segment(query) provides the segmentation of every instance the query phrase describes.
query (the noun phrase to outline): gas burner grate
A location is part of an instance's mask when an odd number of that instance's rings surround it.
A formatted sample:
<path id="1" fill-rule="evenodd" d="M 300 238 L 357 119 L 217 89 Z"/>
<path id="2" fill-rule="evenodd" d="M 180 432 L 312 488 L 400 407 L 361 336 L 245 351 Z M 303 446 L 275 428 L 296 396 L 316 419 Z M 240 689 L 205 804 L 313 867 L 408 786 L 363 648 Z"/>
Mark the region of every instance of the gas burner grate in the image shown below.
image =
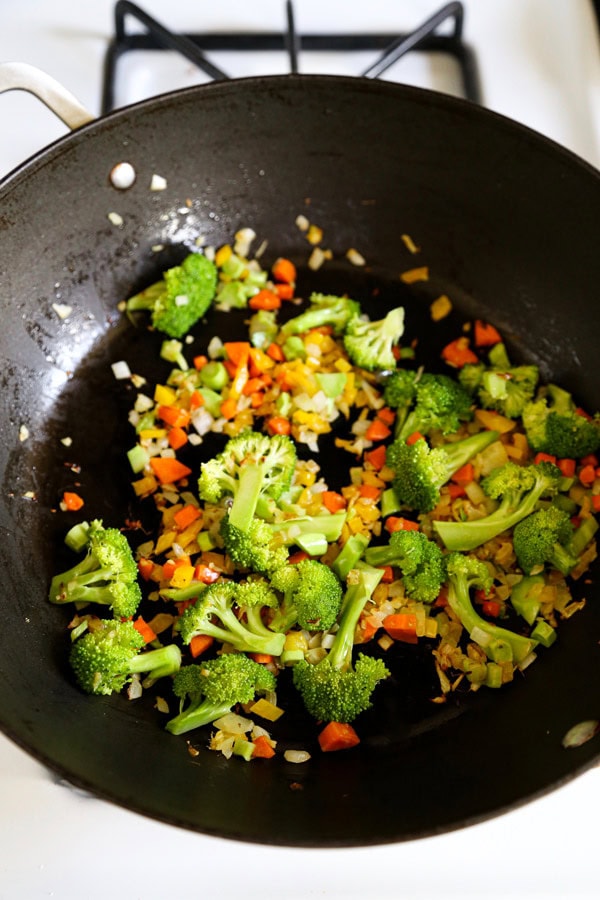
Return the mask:
<path id="1" fill-rule="evenodd" d="M 379 57 L 369 68 L 360 73 L 360 77 L 377 78 L 409 51 L 419 51 L 447 54 L 458 62 L 465 99 L 481 104 L 481 95 L 477 63 L 474 53 L 463 39 L 464 4 L 457 2 L 448 3 L 413 31 L 406 34 L 373 33 L 364 35 L 354 34 L 298 34 L 295 27 L 292 0 L 286 2 L 287 29 L 283 32 L 242 33 L 228 32 L 193 34 L 179 34 L 171 31 L 135 4 L 124 0 L 118 0 L 115 6 L 115 34 L 108 47 L 105 59 L 102 98 L 102 114 L 109 112 L 114 108 L 118 61 L 125 53 L 138 50 L 174 50 L 179 52 L 213 80 L 222 80 L 230 78 L 222 69 L 212 63 L 206 54 L 214 51 L 259 52 L 284 51 L 289 58 L 290 72 L 297 73 L 300 53 L 307 51 L 380 51 Z M 127 16 L 132 17 L 145 27 L 146 32 L 128 32 L 126 26 Z M 451 34 L 436 34 L 439 25 L 453 19 L 454 26 Z"/>

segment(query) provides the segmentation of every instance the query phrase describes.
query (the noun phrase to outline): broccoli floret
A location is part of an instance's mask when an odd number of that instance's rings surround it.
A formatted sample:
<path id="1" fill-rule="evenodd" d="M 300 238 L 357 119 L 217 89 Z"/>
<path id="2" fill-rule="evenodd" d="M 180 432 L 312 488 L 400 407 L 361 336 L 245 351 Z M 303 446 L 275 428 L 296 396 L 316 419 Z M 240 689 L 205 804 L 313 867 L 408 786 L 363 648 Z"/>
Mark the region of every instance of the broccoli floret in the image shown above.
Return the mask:
<path id="1" fill-rule="evenodd" d="M 494 512 L 481 518 L 465 521 L 434 521 L 432 525 L 448 550 L 463 551 L 472 550 L 489 540 L 510 529 L 533 512 L 540 498 L 554 495 L 558 490 L 562 476 L 559 468 L 548 462 L 528 465 L 519 465 L 511 461 L 495 469 L 481 481 L 481 487 L 488 497 L 500 502 Z"/>
<path id="2" fill-rule="evenodd" d="M 555 506 L 550 506 L 532 513 L 515 526 L 513 534 L 513 545 L 519 566 L 527 574 L 542 567 L 547 563 L 567 576 L 577 563 L 577 558 L 570 550 L 569 545 L 574 533 L 574 529 L 568 514 Z"/>
<path id="3" fill-rule="evenodd" d="M 262 574 L 267 574 L 286 564 L 288 557 L 288 551 L 284 543 L 274 532 L 269 524 L 258 518 L 253 519 L 248 528 L 244 530 L 231 524 L 230 517 L 226 515 L 221 521 L 220 532 L 226 551 L 231 559 L 238 567 Z"/>
<path id="4" fill-rule="evenodd" d="M 180 713 L 168 721 L 165 727 L 171 734 L 179 735 L 213 722 L 230 711 L 239 703 L 247 703 L 253 700 L 256 694 L 264 693 L 275 690 L 276 678 L 264 665 L 254 662 L 242 653 L 225 653 L 214 659 L 207 660 L 200 665 L 193 664 L 182 667 L 175 677 L 173 683 L 174 694 L 180 699 Z"/>
<path id="5" fill-rule="evenodd" d="M 343 339 L 344 346 L 351 361 L 356 365 L 368 371 L 391 369 L 395 368 L 396 360 L 394 353 L 394 348 L 397 344 L 404 331 L 404 310 L 401 306 L 393 309 L 382 319 L 375 321 L 367 320 L 357 316 L 347 324 Z"/>
<path id="6" fill-rule="evenodd" d="M 352 656 L 356 626 L 361 614 L 382 576 L 382 571 L 359 562 L 354 572 L 356 578 L 347 588 L 343 598 L 339 626 L 328 654 L 318 663 L 312 664 L 305 660 L 298 661 L 293 668 L 293 681 L 302 698 L 307 711 L 318 720 L 326 721 L 349 722 L 371 706 L 372 695 L 379 682 L 389 676 L 389 671 L 381 659 L 359 654 L 354 665 Z"/>
<path id="7" fill-rule="evenodd" d="M 221 453 L 202 464 L 198 484 L 200 499 L 215 504 L 225 496 L 233 499 L 229 513 L 229 521 L 232 526 L 243 531 L 248 530 L 254 518 L 259 500 L 266 497 L 277 499 L 287 490 L 293 477 L 296 461 L 295 443 L 288 437 L 283 435 L 270 436 L 247 430 L 229 440 Z"/>
<path id="8" fill-rule="evenodd" d="M 417 372 L 405 369 L 394 369 L 385 380 L 383 394 L 385 404 L 396 412 L 396 434 L 402 427 L 415 398 L 416 390 Z"/>
<path id="9" fill-rule="evenodd" d="M 127 312 L 150 310 L 153 327 L 173 338 L 182 338 L 204 314 L 211 304 L 215 296 L 217 281 L 217 271 L 214 263 L 201 253 L 191 253 L 178 265 L 164 272 L 162 280 L 152 285 L 133 297 L 129 298 L 126 304 Z"/>
<path id="10" fill-rule="evenodd" d="M 177 628 L 184 644 L 188 645 L 194 637 L 201 634 L 211 636 L 223 643 L 228 643 L 238 651 L 264 653 L 275 656 L 280 656 L 286 637 L 281 634 L 269 633 L 265 634 L 261 628 L 256 629 L 253 621 L 242 621 L 236 614 L 236 610 L 241 611 L 237 603 L 238 589 L 234 582 L 215 582 L 204 590 L 193 605 L 187 607 L 177 622 Z M 247 599 L 247 595 L 243 595 L 243 599 Z"/>
<path id="11" fill-rule="evenodd" d="M 137 566 L 127 539 L 117 528 L 105 528 L 100 520 L 96 520 L 91 523 L 87 532 L 86 554 L 82 560 L 71 568 L 53 577 L 50 585 L 49 598 L 52 603 L 59 604 L 71 602 L 92 602 L 111 607 L 115 616 L 130 617 L 135 614 L 141 599 L 141 593 L 137 580 Z"/>
<path id="12" fill-rule="evenodd" d="M 109 695 L 120 690 L 129 682 L 134 673 L 148 673 L 153 680 L 178 672 L 181 662 L 181 650 L 174 644 L 143 652 L 144 640 L 132 622 L 116 620 L 95 620 L 86 632 L 75 640 L 70 653 L 70 664 L 80 687 L 87 693 Z"/>
<path id="13" fill-rule="evenodd" d="M 491 586 L 492 578 L 484 562 L 476 558 L 456 552 L 452 552 L 447 555 L 446 564 L 448 576 L 448 603 L 473 641 L 481 647 L 493 662 L 499 663 L 512 661 L 518 664 L 524 661 L 537 644 L 534 640 L 487 621 L 476 612 L 472 604 L 469 593 L 471 588 L 478 588 L 488 592 Z"/>
<path id="14" fill-rule="evenodd" d="M 297 316 L 286 321 L 280 329 L 282 336 L 286 337 L 303 333 L 315 328 L 330 325 L 335 334 L 342 334 L 350 321 L 359 316 L 361 311 L 359 303 L 347 297 L 312 293 L 310 297 L 310 303 L 306 310 Z"/>
<path id="15" fill-rule="evenodd" d="M 440 500 L 440 488 L 449 481 L 452 475 L 472 458 L 500 437 L 497 431 L 480 431 L 469 437 L 431 449 L 423 437 L 410 444 L 398 439 L 388 446 L 386 456 L 387 465 L 395 471 L 392 485 L 399 502 L 421 512 L 430 512 Z"/>
<path id="16" fill-rule="evenodd" d="M 397 425 L 395 437 L 405 439 L 415 432 L 426 436 L 436 429 L 445 434 L 457 432 L 462 422 L 472 419 L 472 400 L 467 391 L 453 378 L 444 374 L 423 373 L 415 384 L 415 396 L 413 405 L 401 426 Z"/>
<path id="17" fill-rule="evenodd" d="M 527 404 L 523 412 L 522 419 L 528 441 L 534 451 L 547 453 L 562 458 L 572 458 L 579 459 L 589 454 L 596 453 L 600 447 L 600 415 L 596 414 L 593 418 L 589 419 L 579 413 L 570 392 L 550 383 L 538 396 L 535 400 Z"/>
<path id="18" fill-rule="evenodd" d="M 439 595 L 440 589 L 446 577 L 444 557 L 440 548 L 434 541 L 428 539 L 422 532 L 411 530 L 400 530 L 392 533 L 387 545 L 375 547 L 369 547 L 365 552 L 364 558 L 366 563 L 373 566 L 394 566 L 400 568 L 406 593 L 409 598 L 426 603 L 432 603 Z"/>
<path id="19" fill-rule="evenodd" d="M 463 388 L 475 396 L 483 408 L 492 409 L 509 418 L 517 418 L 521 416 L 525 406 L 533 398 L 539 379 L 539 368 L 534 365 L 512 366 L 503 343 L 498 343 L 489 351 L 489 365 L 479 364 L 468 364 L 460 370 L 458 377 Z"/>
<path id="20" fill-rule="evenodd" d="M 264 608 L 276 609 L 279 605 L 279 599 L 276 593 L 268 582 L 262 578 L 252 578 L 246 581 L 238 583 L 236 591 L 236 603 L 247 623 L 249 628 L 254 634 L 262 635 L 266 638 L 271 637 L 271 632 L 263 622 L 262 613 Z"/>
<path id="21" fill-rule="evenodd" d="M 334 572 L 326 565 L 316 560 L 306 559 L 294 565 L 287 565 L 275 571 L 271 577 L 271 586 L 283 594 L 283 599 L 270 624 L 271 630 L 286 633 L 297 624 L 307 631 L 327 631 L 335 622 L 339 613 L 342 599 L 342 586 Z"/>

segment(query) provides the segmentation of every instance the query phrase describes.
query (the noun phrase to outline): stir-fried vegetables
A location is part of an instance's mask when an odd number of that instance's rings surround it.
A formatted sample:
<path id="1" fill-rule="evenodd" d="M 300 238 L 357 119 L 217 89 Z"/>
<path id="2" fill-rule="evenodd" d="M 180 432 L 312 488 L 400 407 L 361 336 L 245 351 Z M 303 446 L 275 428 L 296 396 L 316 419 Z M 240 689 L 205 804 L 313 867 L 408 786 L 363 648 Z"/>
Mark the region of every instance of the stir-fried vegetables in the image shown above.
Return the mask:
<path id="1" fill-rule="evenodd" d="M 314 292 L 294 315 L 284 314 L 286 303 L 298 304 L 296 264 L 279 256 L 269 270 L 247 255 L 252 237 L 244 231 L 234 244 L 192 256 L 159 283 L 125 304 L 127 311 L 151 307 L 154 326 L 172 337 L 161 345 L 160 359 L 170 366 L 160 384 L 140 388 L 130 414 L 133 438 L 127 454 L 132 473 L 132 498 L 155 505 L 160 521 L 156 532 L 129 545 L 118 523 L 78 522 L 65 541 L 81 558 L 51 581 L 50 601 L 75 604 L 70 661 L 79 687 L 90 693 L 110 693 L 126 686 L 133 699 L 157 681 L 166 729 L 175 734 L 209 728 L 211 749 L 247 760 L 278 756 L 277 722 L 286 712 L 286 691 L 297 691 L 318 732 L 313 741 L 325 752 L 359 745 L 361 716 L 389 689 L 395 646 L 426 645 L 440 685 L 430 702 L 443 703 L 451 693 L 501 687 L 560 639 L 558 625 L 584 605 L 570 590 L 596 557 L 596 514 L 600 511 L 599 416 L 586 414 L 561 387 L 540 385 L 536 367 L 512 365 L 498 329 L 480 320 L 473 323 L 474 343 L 461 334 L 442 350 L 438 371 L 423 371 L 399 345 L 406 323 L 400 306 L 371 319 L 354 298 Z M 197 278 L 202 311 L 212 302 L 214 322 L 224 329 L 188 359 L 187 330 L 180 308 L 191 307 Z M 225 340 L 226 317 L 231 309 L 248 310 L 246 339 Z M 336 471 L 321 471 L 319 448 L 325 440 L 336 449 Z M 287 749 L 286 759 L 306 760 L 310 753 Z M 222 437 L 218 453 L 205 449 L 216 434 Z M 141 603 L 145 615 L 131 622 Z M 167 312 L 178 324 L 161 322 Z"/>

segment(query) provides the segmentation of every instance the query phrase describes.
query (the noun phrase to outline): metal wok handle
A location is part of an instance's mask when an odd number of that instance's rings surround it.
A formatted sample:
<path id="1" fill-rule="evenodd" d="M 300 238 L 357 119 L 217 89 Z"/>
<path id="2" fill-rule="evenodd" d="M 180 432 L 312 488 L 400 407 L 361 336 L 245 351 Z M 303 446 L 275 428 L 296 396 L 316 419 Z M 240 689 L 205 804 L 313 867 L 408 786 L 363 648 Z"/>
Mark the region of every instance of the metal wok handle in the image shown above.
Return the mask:
<path id="1" fill-rule="evenodd" d="M 67 125 L 69 129 L 74 130 L 92 121 L 96 118 L 67 90 L 60 83 L 43 71 L 29 64 L 14 62 L 0 63 L 0 93 L 11 90 L 24 90 L 33 94 L 40 100 L 59 118 Z"/>

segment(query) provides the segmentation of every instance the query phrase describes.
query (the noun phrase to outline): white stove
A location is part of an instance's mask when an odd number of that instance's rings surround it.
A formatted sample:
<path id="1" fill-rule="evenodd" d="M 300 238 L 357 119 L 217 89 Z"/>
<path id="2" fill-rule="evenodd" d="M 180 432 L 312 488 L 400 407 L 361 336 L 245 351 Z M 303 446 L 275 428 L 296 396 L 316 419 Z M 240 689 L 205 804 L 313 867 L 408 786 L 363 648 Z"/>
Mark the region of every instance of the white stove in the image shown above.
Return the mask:
<path id="1" fill-rule="evenodd" d="M 165 898 L 171 895 L 218 897 L 347 900 L 366 897 L 457 898 L 588 898 L 597 897 L 597 811 L 600 806 L 600 769 L 593 769 L 550 794 L 505 815 L 461 831 L 406 844 L 350 850 L 295 850 L 239 844 L 182 831 L 144 818 L 72 790 L 0 734 L 0 900 L 20 898 Z M 465 0 L 464 37 L 476 56 L 484 105 L 535 129 L 600 167 L 600 48 L 598 27 L 591 0 Z M 100 114 L 104 55 L 114 29 L 112 0 L 83 3 L 72 0 L 0 0 L 0 59 L 32 63 L 62 82 L 94 114 Z M 411 31 L 444 5 L 436 0 L 372 0 L 348 4 L 331 0 L 294 0 L 295 23 L 298 34 L 388 33 L 394 35 Z M 222 0 L 221 4 L 143 0 L 139 6 L 175 32 L 282 32 L 286 24 L 284 0 Z M 0 96 L 0 177 L 66 132 L 65 126 L 31 96 L 17 92 Z M 118 62 L 115 101 L 118 107 L 157 93 L 207 80 L 190 62 L 169 51 L 130 52 Z M 453 59 L 414 51 L 395 64 L 383 77 L 461 95 L 460 71 Z M 233 77 L 289 72 L 289 59 L 280 51 L 257 54 L 220 51 L 209 58 Z M 378 51 L 322 52 L 301 54 L 299 71 L 358 75 L 374 62 Z"/>

